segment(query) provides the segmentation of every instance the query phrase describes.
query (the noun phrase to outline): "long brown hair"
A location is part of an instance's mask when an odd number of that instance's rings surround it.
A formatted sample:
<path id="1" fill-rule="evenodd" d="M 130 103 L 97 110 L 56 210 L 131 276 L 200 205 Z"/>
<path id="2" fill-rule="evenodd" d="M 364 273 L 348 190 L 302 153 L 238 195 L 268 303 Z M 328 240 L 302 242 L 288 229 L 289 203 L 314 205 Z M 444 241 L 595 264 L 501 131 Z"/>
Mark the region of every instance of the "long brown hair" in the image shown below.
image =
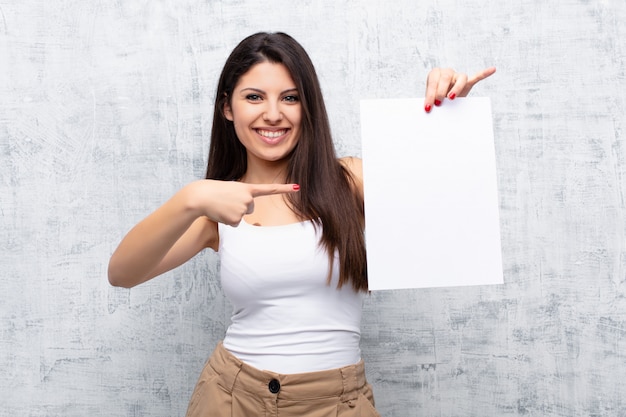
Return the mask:
<path id="1" fill-rule="evenodd" d="M 302 219 L 311 219 L 317 227 L 322 227 L 321 243 L 328 252 L 332 267 L 336 251 L 339 257 L 340 273 L 338 288 L 350 282 L 355 290 L 367 291 L 367 274 L 364 235 L 364 221 L 363 200 L 346 168 L 338 161 L 331 135 L 329 122 L 317 75 L 309 56 L 301 45 L 291 37 L 283 33 L 257 33 L 246 38 L 234 49 L 225 64 L 218 83 L 206 176 L 207 179 L 238 180 L 244 175 L 247 169 L 246 149 L 237 138 L 233 124 L 223 114 L 224 105 L 231 99 L 233 91 L 240 77 L 256 64 L 263 62 L 280 63 L 287 68 L 295 83 L 300 96 L 302 113 L 300 139 L 289 157 L 286 181 L 300 184 L 302 192 L 289 194 L 287 198 L 294 212 Z"/>

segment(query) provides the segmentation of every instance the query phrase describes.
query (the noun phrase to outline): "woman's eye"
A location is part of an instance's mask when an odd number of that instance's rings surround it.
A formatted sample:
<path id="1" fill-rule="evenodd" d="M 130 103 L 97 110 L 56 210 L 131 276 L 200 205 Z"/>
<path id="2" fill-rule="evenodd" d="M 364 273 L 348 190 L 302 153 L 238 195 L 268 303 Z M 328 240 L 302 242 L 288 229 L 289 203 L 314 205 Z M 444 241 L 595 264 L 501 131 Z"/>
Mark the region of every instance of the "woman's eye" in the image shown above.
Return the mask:
<path id="1" fill-rule="evenodd" d="M 284 100 L 291 103 L 294 103 L 299 101 L 299 97 L 295 95 L 284 96 Z"/>
<path id="2" fill-rule="evenodd" d="M 261 96 L 257 94 L 250 94 L 246 96 L 246 99 L 252 101 L 257 101 L 261 99 Z"/>

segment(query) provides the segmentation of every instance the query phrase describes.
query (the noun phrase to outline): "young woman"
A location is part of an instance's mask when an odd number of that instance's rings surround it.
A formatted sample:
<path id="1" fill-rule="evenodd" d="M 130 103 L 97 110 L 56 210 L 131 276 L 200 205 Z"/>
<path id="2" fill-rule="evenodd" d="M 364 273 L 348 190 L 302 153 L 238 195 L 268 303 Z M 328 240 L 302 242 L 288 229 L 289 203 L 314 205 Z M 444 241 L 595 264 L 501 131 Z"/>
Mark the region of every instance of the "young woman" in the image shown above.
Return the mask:
<path id="1" fill-rule="evenodd" d="M 367 289 L 364 237 L 363 189 L 360 159 L 336 157 L 318 78 L 306 51 L 292 38 L 282 33 L 259 33 L 242 40 L 226 61 L 217 89 L 206 179 L 188 184 L 126 235 L 109 261 L 109 280 L 114 286 L 133 287 L 182 264 L 207 247 L 220 253 L 222 287 L 234 306 L 231 326 L 203 369 L 191 399 L 187 416 L 372 416 L 377 416 L 371 389 L 366 381 L 359 345 L 362 298 Z M 439 68 L 430 72 L 427 83 L 425 112 L 447 100 L 466 95 L 474 84 L 496 71 L 491 67 L 472 77 Z"/>

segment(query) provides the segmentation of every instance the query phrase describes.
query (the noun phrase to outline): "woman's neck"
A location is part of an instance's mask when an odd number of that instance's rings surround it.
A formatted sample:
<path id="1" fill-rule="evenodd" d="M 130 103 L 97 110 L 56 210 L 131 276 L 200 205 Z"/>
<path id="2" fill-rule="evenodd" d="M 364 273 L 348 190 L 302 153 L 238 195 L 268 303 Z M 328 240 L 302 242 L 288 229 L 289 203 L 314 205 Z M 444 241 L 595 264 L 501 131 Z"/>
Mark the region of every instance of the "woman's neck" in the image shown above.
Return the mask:
<path id="1" fill-rule="evenodd" d="M 287 176 L 287 161 L 275 162 L 265 161 L 262 163 L 249 163 L 252 161 L 248 161 L 248 166 L 246 171 L 241 178 L 241 182 L 261 184 L 272 184 L 285 183 Z"/>

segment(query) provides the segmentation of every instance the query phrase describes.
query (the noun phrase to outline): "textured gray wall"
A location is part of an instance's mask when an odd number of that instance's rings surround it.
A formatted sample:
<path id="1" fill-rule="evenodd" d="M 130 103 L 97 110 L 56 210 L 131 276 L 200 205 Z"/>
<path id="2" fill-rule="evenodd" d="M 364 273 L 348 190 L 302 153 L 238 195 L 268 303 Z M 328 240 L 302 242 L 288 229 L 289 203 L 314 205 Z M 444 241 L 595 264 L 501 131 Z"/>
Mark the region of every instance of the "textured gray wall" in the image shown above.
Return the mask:
<path id="1" fill-rule="evenodd" d="M 363 348 L 383 416 L 626 416 L 626 302 L 625 181 L 626 3 L 622 0 L 507 1 L 461 0 L 273 1 L 128 0 L 0 0 L 0 416 L 182 416 L 202 364 L 225 329 L 230 311 L 218 285 L 216 255 L 206 252 L 178 270 L 132 290 L 110 288 L 106 279 L 107 258 L 126 231 L 184 184 L 203 175 L 215 81 L 227 54 L 242 37 L 258 30 L 283 30 L 297 37 L 311 53 L 321 78 L 340 155 L 359 154 L 358 99 L 421 96 L 427 69 L 440 64 L 472 72 L 494 63 L 499 72 L 473 93 L 492 97 L 499 171 L 505 286 L 377 292 L 365 304 Z"/>

